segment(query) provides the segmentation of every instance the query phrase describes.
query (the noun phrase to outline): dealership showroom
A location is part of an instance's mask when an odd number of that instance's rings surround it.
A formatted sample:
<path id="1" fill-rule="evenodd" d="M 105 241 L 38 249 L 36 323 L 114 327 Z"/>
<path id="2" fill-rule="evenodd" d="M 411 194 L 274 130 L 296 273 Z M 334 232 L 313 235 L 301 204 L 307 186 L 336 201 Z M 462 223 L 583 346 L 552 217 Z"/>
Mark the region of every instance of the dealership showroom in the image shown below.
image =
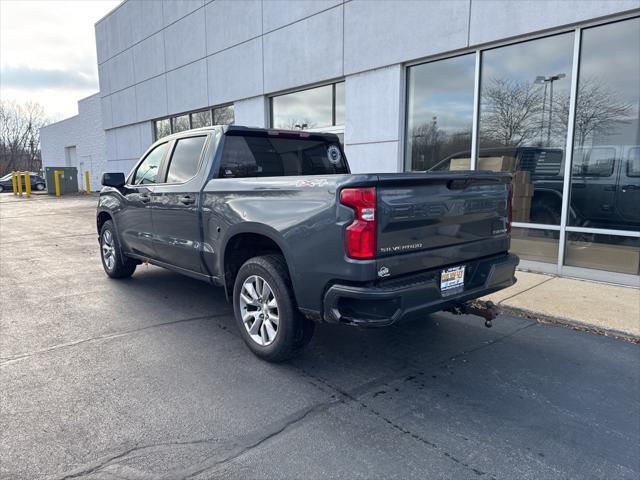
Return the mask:
<path id="1" fill-rule="evenodd" d="M 96 189 L 104 172 L 128 172 L 154 141 L 172 133 L 205 126 L 229 124 L 337 133 L 353 172 L 382 172 L 484 169 L 510 171 L 513 175 L 513 251 L 522 258 L 521 269 L 636 286 L 640 282 L 640 2 L 636 0 L 579 2 L 499 1 L 403 1 L 315 0 L 284 3 L 277 0 L 201 0 L 174 2 L 126 0 L 95 24 L 100 92 L 78 102 L 78 115 L 47 126 L 41 132 L 43 166 L 76 166 L 81 179 L 87 170 Z"/>

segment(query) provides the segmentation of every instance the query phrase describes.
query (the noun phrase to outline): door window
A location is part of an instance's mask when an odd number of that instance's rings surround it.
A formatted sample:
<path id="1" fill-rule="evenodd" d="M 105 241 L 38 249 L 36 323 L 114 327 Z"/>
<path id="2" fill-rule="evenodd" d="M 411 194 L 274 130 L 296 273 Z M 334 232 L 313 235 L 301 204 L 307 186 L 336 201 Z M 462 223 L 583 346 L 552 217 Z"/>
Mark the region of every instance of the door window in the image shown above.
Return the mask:
<path id="1" fill-rule="evenodd" d="M 145 184 L 152 184 L 156 183 L 159 166 L 161 162 L 168 145 L 166 142 L 154 148 L 144 159 L 137 168 L 134 177 L 134 185 Z"/>
<path id="2" fill-rule="evenodd" d="M 167 183 L 181 183 L 193 177 L 197 172 L 202 152 L 207 136 L 198 136 L 179 139 L 176 143 L 171 159 L 166 180 Z"/>

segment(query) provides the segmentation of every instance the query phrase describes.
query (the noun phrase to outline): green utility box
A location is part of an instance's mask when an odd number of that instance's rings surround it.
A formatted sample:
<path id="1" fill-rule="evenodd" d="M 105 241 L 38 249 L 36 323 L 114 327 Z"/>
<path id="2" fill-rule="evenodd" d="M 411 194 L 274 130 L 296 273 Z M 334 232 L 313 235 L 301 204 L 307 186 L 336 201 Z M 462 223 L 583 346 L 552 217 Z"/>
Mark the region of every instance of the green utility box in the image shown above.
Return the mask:
<path id="1" fill-rule="evenodd" d="M 45 178 L 49 195 L 55 195 L 55 178 L 54 171 L 61 171 L 64 173 L 60 177 L 60 194 L 74 193 L 78 193 L 79 189 L 77 167 L 45 167 Z"/>

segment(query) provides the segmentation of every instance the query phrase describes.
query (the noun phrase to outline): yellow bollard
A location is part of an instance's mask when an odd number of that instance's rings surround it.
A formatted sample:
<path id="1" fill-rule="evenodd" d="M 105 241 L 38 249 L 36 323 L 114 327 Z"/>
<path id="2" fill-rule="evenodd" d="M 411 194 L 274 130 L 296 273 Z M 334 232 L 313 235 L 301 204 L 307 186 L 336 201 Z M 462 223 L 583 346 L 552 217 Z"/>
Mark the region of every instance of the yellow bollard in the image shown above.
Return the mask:
<path id="1" fill-rule="evenodd" d="M 55 192 L 55 196 L 60 197 L 61 193 L 60 184 L 60 176 L 64 174 L 64 171 L 60 170 L 55 170 L 54 172 Z"/>
<path id="2" fill-rule="evenodd" d="M 91 191 L 90 186 L 90 176 L 89 171 L 85 170 L 85 176 L 86 192 L 88 195 Z"/>
<path id="3" fill-rule="evenodd" d="M 18 190 L 18 194 L 21 198 L 23 194 L 22 181 L 22 177 L 20 171 L 16 172 L 16 178 Z"/>
<path id="4" fill-rule="evenodd" d="M 26 171 L 25 173 L 24 171 L 25 188 L 26 196 L 29 198 L 31 194 L 30 174 L 30 172 Z"/>
<path id="5" fill-rule="evenodd" d="M 12 186 L 13 194 L 16 195 L 17 195 L 18 189 L 17 182 L 16 173 L 14 170 L 12 173 Z"/>

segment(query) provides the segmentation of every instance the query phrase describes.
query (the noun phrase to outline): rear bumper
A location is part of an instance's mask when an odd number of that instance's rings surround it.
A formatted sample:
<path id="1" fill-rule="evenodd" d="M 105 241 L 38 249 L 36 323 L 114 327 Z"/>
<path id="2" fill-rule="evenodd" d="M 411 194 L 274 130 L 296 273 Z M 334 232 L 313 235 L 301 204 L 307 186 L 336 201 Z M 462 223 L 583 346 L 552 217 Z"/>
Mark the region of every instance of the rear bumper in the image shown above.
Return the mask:
<path id="1" fill-rule="evenodd" d="M 415 274 L 365 285 L 354 285 L 334 284 L 326 292 L 323 303 L 324 309 L 324 320 L 331 323 L 342 323 L 366 326 L 385 326 L 401 321 L 411 319 L 450 308 L 458 304 L 475 299 L 510 286 L 516 282 L 514 274 L 520 258 L 509 253 L 465 262 L 465 283 L 463 291 L 444 297 L 440 290 L 440 278 L 441 268 L 425 271 Z"/>

